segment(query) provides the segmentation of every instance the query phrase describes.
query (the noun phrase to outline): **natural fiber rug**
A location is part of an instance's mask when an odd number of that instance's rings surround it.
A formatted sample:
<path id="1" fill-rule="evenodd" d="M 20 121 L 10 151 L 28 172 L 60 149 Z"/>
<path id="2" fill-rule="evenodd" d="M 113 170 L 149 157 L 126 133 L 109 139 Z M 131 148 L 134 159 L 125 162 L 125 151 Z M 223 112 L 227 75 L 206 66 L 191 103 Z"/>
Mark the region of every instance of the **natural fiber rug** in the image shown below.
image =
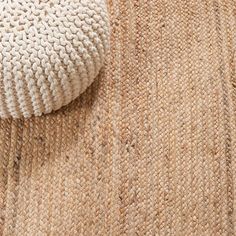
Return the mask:
<path id="1" fill-rule="evenodd" d="M 184 235 L 234 235 L 236 231 L 236 85 L 236 0 L 109 0 L 109 9 L 111 20 L 111 48 L 106 65 L 94 84 L 81 97 L 65 108 L 55 113 L 28 120 L 0 120 L 0 235 L 7 235 Z"/>

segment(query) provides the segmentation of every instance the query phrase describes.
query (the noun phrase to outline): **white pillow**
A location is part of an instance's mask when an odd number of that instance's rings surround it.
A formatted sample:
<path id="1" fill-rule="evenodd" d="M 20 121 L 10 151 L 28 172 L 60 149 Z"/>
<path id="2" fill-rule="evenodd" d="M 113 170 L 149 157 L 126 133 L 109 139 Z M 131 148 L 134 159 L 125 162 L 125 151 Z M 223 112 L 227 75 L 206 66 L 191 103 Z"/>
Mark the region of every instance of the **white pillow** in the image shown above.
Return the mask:
<path id="1" fill-rule="evenodd" d="M 0 117 L 4 118 L 11 117 L 17 118 L 22 117 L 29 117 L 34 114 L 36 116 L 56 110 L 69 103 L 84 91 L 91 84 L 101 68 L 104 62 L 104 58 L 108 48 L 109 34 L 109 29 L 108 18 L 105 0 L 24 0 L 18 1 L 0 0 Z"/>

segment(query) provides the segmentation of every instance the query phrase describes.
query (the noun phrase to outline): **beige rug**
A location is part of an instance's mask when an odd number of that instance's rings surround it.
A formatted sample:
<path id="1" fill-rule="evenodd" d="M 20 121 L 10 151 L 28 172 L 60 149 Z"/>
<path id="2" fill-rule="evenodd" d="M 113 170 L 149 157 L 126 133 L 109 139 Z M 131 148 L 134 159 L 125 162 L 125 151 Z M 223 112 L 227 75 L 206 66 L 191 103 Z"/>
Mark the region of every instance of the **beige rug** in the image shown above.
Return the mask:
<path id="1" fill-rule="evenodd" d="M 236 1 L 232 0 L 109 0 L 112 30 L 110 54 L 107 58 L 107 64 L 94 84 L 82 97 L 58 112 L 35 119 L 15 121 L 10 120 L 0 121 L 0 235 L 89 235 L 207 235 L 236 235 L 236 56 Z"/>

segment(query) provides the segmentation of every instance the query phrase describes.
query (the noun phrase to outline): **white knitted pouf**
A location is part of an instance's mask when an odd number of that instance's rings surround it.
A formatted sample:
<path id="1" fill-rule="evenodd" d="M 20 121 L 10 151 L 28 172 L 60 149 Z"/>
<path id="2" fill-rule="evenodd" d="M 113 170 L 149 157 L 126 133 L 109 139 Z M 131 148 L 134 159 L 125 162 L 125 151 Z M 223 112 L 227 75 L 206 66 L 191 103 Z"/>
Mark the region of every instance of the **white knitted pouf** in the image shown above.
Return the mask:
<path id="1" fill-rule="evenodd" d="M 105 55 L 108 48 L 109 34 L 109 29 L 108 18 L 105 0 L 5 0 L 0 0 L 0 118 L 15 117 L 13 118 L 36 116 L 56 110 L 69 103 L 85 90 L 92 82 L 98 73 L 104 62 Z"/>

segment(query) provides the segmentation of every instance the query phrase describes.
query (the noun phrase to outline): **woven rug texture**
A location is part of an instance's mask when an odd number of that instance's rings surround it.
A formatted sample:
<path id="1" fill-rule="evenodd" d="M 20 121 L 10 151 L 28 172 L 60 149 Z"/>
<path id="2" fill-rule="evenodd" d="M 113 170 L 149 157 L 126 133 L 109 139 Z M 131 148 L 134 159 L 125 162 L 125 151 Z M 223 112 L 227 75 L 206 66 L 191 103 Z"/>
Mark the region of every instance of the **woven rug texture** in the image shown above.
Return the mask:
<path id="1" fill-rule="evenodd" d="M 67 235 L 115 235 L 176 235 L 185 236 L 236 235 L 236 1 L 232 0 L 109 0 L 108 4 L 111 24 L 111 48 L 106 60 L 106 64 L 93 84 L 81 97 L 57 112 L 37 118 L 25 120 L 0 120 L 0 235 L 8 236 Z"/>

